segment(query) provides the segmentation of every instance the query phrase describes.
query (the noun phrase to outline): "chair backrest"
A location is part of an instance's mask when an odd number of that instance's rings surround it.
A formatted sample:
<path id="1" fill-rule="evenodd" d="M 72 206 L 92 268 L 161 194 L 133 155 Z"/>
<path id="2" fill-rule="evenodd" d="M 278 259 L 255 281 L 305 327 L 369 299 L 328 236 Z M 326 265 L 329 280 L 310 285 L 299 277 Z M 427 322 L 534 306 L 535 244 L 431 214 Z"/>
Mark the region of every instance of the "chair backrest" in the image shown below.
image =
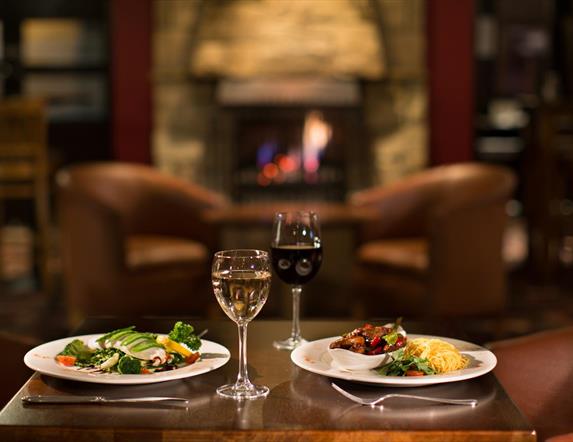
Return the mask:
<path id="1" fill-rule="evenodd" d="M 538 440 L 543 441 L 549 437 L 573 432 L 573 326 L 541 332 L 522 337 L 490 343 L 488 347 L 494 352 L 499 360 L 494 372 L 510 396 L 532 423 L 538 434 Z"/>
<path id="2" fill-rule="evenodd" d="M 429 168 L 389 185 L 370 188 L 350 195 L 349 201 L 352 205 L 359 206 L 372 207 L 380 212 L 380 220 L 365 225 L 362 234 L 362 240 L 368 240 L 389 237 L 428 236 L 434 219 L 446 216 L 453 211 L 488 204 L 504 204 L 510 196 L 515 186 L 515 176 L 508 168 L 477 163 L 460 163 Z"/>
<path id="3" fill-rule="evenodd" d="M 224 197 L 203 187 L 163 174 L 156 169 L 147 165 L 116 162 L 94 163 L 73 166 L 59 172 L 57 179 L 58 192 L 61 198 L 67 201 L 76 201 L 91 202 L 114 213 L 120 220 L 124 234 L 156 234 L 161 233 L 201 238 L 196 232 L 205 227 L 198 215 L 203 209 L 220 207 L 228 202 Z M 194 213 L 198 216 L 181 219 L 182 213 L 189 215 Z"/>

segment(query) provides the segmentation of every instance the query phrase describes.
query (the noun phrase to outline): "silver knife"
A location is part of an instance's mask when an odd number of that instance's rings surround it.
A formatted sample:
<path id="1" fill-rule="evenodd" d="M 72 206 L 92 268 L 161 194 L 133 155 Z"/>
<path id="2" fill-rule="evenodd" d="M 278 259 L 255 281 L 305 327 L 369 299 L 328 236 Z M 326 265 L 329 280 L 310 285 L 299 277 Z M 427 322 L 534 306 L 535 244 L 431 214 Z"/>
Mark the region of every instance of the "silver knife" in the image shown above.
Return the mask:
<path id="1" fill-rule="evenodd" d="M 127 398 L 109 398 L 101 396 L 70 396 L 48 395 L 32 395 L 22 397 L 21 400 L 27 404 L 102 404 L 125 403 L 153 403 L 164 402 L 181 403 L 187 405 L 189 404 L 190 400 L 182 397 L 149 397 Z"/>

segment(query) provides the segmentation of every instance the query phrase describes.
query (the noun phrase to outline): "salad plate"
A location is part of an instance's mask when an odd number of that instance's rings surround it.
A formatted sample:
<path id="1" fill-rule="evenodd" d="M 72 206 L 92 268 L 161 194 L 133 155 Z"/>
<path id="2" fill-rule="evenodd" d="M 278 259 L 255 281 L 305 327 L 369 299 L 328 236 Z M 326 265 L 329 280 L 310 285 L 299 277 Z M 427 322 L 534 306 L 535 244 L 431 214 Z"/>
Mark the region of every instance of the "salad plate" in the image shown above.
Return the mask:
<path id="1" fill-rule="evenodd" d="M 67 367 L 57 363 L 55 357 L 71 342 L 76 339 L 80 339 L 87 345 L 91 345 L 103 334 L 92 334 L 65 338 L 45 343 L 34 348 L 25 355 L 24 362 L 28 367 L 43 374 L 59 378 L 83 382 L 110 384 L 143 384 L 156 383 L 200 375 L 216 369 L 226 364 L 230 358 L 230 353 L 228 349 L 221 345 L 208 340 L 202 339 L 200 349 L 201 357 L 197 362 L 177 369 L 147 374 L 128 374 L 93 372 L 86 371 L 75 367 Z"/>
<path id="2" fill-rule="evenodd" d="M 321 339 L 307 343 L 295 349 L 291 354 L 291 359 L 297 366 L 314 373 L 332 378 L 364 383 L 396 387 L 417 387 L 435 384 L 467 380 L 486 374 L 496 366 L 497 360 L 494 354 L 485 348 L 465 341 L 449 338 L 425 335 L 413 335 L 409 334 L 407 339 L 426 338 L 439 339 L 452 344 L 464 355 L 469 358 L 469 365 L 463 369 L 441 374 L 420 376 L 386 376 L 379 374 L 374 370 L 347 370 L 339 366 L 332 358 L 328 350 L 329 344 L 339 338 L 339 336 Z"/>

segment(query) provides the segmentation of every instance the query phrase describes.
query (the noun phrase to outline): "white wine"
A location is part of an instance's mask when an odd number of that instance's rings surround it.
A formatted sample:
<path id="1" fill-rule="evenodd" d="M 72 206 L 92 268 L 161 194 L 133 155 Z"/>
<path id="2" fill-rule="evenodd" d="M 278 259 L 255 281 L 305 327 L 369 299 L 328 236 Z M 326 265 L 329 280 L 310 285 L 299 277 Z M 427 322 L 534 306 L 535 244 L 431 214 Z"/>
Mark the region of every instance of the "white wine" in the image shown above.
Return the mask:
<path id="1" fill-rule="evenodd" d="M 238 325 L 239 337 L 239 366 L 237 380 L 234 384 L 226 384 L 217 388 L 217 394 L 228 398 L 239 399 L 252 399 L 266 396 L 270 390 L 265 386 L 252 384 L 248 378 L 246 346 L 247 342 L 247 324 L 259 313 L 266 301 L 269 293 L 271 282 L 270 262 L 268 253 L 260 250 L 246 249 L 220 251 L 214 254 L 212 269 L 212 284 L 216 298 L 226 315 Z"/>
<path id="2" fill-rule="evenodd" d="M 269 293 L 271 281 L 271 271 L 237 270 L 225 270 L 212 273 L 212 282 L 216 298 L 225 313 L 234 321 L 239 324 L 245 324 L 252 320 L 259 313 L 266 301 Z"/>

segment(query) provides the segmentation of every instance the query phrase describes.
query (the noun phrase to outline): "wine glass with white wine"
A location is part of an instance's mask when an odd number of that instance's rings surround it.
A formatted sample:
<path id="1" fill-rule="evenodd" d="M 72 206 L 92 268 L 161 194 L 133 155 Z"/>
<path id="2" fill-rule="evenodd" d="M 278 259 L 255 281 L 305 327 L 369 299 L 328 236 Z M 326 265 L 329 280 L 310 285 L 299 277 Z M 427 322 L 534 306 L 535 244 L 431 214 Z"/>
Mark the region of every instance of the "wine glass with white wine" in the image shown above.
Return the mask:
<path id="1" fill-rule="evenodd" d="M 237 324 L 239 335 L 239 372 L 235 383 L 221 386 L 216 390 L 219 395 L 236 399 L 252 399 L 266 396 L 269 391 L 269 387 L 252 384 L 248 378 L 247 365 L 247 325 L 259 313 L 266 301 L 269 293 L 271 281 L 270 258 L 266 251 L 244 249 L 220 251 L 215 254 L 212 266 L 212 283 L 216 299 L 227 316 Z"/>

